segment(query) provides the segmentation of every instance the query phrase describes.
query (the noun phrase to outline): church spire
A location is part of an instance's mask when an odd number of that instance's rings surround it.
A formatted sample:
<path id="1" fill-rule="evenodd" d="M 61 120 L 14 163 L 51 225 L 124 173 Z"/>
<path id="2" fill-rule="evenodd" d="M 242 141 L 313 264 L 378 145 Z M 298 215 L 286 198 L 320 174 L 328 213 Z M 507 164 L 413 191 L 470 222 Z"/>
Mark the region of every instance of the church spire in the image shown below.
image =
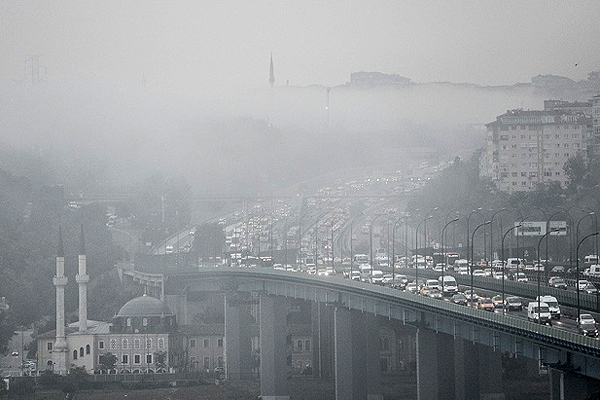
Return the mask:
<path id="1" fill-rule="evenodd" d="M 269 82 L 271 86 L 273 86 L 275 82 L 274 72 L 273 57 L 271 52 L 270 64 L 269 73 Z"/>

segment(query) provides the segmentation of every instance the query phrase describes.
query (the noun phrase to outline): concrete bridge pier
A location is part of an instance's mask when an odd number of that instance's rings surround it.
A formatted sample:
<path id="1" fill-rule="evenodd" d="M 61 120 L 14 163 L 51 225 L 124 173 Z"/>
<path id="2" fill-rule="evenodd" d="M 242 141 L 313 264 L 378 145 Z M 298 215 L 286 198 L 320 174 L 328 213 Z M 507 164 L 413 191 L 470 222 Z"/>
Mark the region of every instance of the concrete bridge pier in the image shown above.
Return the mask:
<path id="1" fill-rule="evenodd" d="M 287 324 L 287 313 L 289 308 L 287 303 L 287 299 L 280 297 L 263 294 L 260 297 L 260 371 L 261 399 L 266 400 L 289 400 L 288 375 L 287 357 L 288 351 L 287 337 L 288 333 Z"/>
<path id="2" fill-rule="evenodd" d="M 381 400 L 382 398 L 379 358 L 380 353 L 379 336 L 379 331 L 376 317 L 369 314 L 364 314 L 359 311 L 339 307 L 334 310 L 334 329 L 335 378 L 336 400 Z"/>
<path id="3" fill-rule="evenodd" d="M 237 381 L 250 378 L 252 370 L 252 348 L 250 327 L 252 320 L 249 303 L 240 297 L 238 293 L 232 293 L 225 296 L 225 363 L 227 379 L 230 381 Z"/>
<path id="4" fill-rule="evenodd" d="M 550 400 L 580 400 L 586 398 L 592 394 L 600 391 L 600 380 L 590 378 L 571 372 L 549 368 L 550 382 Z"/>
<path id="5" fill-rule="evenodd" d="M 504 399 L 502 384 L 502 360 L 500 351 L 494 352 L 492 348 L 448 335 L 443 333 L 438 333 L 426 328 L 418 328 L 417 333 L 417 387 L 418 399 L 423 400 L 500 400 Z"/>

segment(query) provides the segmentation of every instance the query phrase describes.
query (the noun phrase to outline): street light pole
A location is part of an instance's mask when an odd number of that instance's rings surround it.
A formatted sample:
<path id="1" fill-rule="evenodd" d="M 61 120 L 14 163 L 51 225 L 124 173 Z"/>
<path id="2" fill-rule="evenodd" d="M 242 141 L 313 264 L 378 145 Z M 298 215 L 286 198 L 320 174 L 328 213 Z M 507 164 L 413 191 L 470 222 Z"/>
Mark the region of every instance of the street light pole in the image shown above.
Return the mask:
<path id="1" fill-rule="evenodd" d="M 577 278 L 576 282 L 577 298 L 577 320 L 579 320 L 580 316 L 581 307 L 580 306 L 580 291 L 579 284 L 580 280 L 579 267 L 579 257 L 578 257 L 580 245 L 589 237 L 598 235 L 599 233 L 597 230 L 596 232 L 589 234 L 582 239 L 578 244 L 576 250 L 576 268 Z"/>
<path id="2" fill-rule="evenodd" d="M 350 272 L 350 278 L 352 278 L 353 266 L 354 261 L 353 258 L 354 254 L 353 253 L 353 224 L 356 219 L 360 216 L 364 215 L 363 211 L 353 217 L 350 223 L 350 267 L 351 265 Z"/>
<path id="3" fill-rule="evenodd" d="M 395 236 L 396 228 L 399 222 L 406 218 L 407 217 L 400 217 L 394 224 L 392 230 L 392 257 L 391 261 L 392 265 L 392 284 L 396 283 L 395 282 Z"/>
<path id="4" fill-rule="evenodd" d="M 442 263 L 442 283 L 441 281 L 442 289 L 442 297 L 444 294 L 444 282 L 445 272 L 447 265 L 444 246 L 445 233 L 445 229 L 451 224 L 459 220 L 459 218 L 454 218 L 454 219 L 446 223 L 444 227 L 442 228 L 441 237 L 441 241 Z"/>
<path id="5" fill-rule="evenodd" d="M 428 216 L 420 222 L 417 226 L 415 230 L 415 281 L 417 289 L 417 294 L 419 290 L 418 281 L 418 234 L 418 230 L 421 224 L 425 223 L 427 220 L 432 218 L 432 216 Z"/>
<path id="6" fill-rule="evenodd" d="M 467 244 L 466 248 L 467 252 L 467 258 L 470 254 L 470 220 L 471 216 L 475 213 L 479 213 L 481 209 L 481 207 L 477 208 L 479 209 L 472 210 L 469 214 L 467 218 L 467 222 L 466 226 L 467 232 L 466 238 Z"/>
<path id="7" fill-rule="evenodd" d="M 376 220 L 380 217 L 384 215 L 385 214 L 378 214 L 372 221 L 370 225 L 370 271 L 372 275 L 373 269 L 373 262 L 374 264 L 373 255 L 373 225 Z"/>
<path id="8" fill-rule="evenodd" d="M 484 226 L 491 224 L 491 221 L 486 221 L 476 227 L 471 236 L 471 261 L 470 276 L 471 285 L 470 302 L 472 307 L 473 305 L 473 298 L 474 282 L 473 278 L 474 264 L 474 236 L 478 229 Z"/>
<path id="9" fill-rule="evenodd" d="M 503 207 L 492 214 L 491 220 L 490 233 L 490 257 L 493 263 L 494 258 L 493 235 L 493 222 L 494 218 L 497 214 L 501 212 L 506 211 L 506 208 Z"/>
<path id="10" fill-rule="evenodd" d="M 538 312 L 538 323 L 542 324 L 541 323 L 541 290 L 540 267 L 542 266 L 541 262 L 540 253 L 540 247 L 543 240 L 545 238 L 556 230 L 554 229 L 545 233 L 539 240 L 537 248 L 538 265 L 537 266 L 537 290 Z"/>
<path id="11" fill-rule="evenodd" d="M 501 248 L 501 259 L 503 272 L 502 273 L 502 293 L 503 309 L 503 313 L 504 315 L 506 311 L 505 302 L 505 285 L 506 265 L 504 251 L 504 241 L 506 237 L 509 233 L 515 229 L 519 230 L 517 229 L 522 225 L 520 224 L 517 225 L 505 231 L 502 237 Z"/>

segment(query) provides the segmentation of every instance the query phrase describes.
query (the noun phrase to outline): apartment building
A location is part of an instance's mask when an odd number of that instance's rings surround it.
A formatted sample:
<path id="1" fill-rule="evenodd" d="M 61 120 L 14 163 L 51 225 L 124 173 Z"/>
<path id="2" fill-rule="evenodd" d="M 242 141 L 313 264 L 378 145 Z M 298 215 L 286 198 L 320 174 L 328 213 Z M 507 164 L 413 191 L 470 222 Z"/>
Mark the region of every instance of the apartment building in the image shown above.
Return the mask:
<path id="1" fill-rule="evenodd" d="M 533 191 L 539 184 L 558 182 L 565 188 L 568 183 L 568 177 L 564 171 L 564 164 L 571 157 L 585 151 L 586 140 L 591 126 L 591 117 L 579 111 L 566 111 L 562 109 L 534 110 L 513 109 L 497 117 L 496 121 L 486 125 L 487 130 L 486 147 L 480 161 L 480 175 L 493 181 L 502 192 Z"/>

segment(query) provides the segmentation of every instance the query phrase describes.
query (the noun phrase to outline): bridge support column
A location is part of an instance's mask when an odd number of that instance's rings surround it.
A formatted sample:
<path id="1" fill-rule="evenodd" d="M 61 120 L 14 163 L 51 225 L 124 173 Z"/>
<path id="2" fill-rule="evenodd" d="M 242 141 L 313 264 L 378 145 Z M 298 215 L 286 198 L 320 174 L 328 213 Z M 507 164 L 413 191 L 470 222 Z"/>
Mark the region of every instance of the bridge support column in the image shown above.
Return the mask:
<path id="1" fill-rule="evenodd" d="M 379 331 L 376 317 L 353 310 L 349 310 L 345 308 L 335 308 L 334 314 L 335 354 L 335 376 L 336 400 L 382 400 L 382 396 L 379 360 L 380 356 Z"/>
<path id="2" fill-rule="evenodd" d="M 504 400 L 505 396 L 503 392 L 502 379 L 502 359 L 501 352 L 495 351 L 490 347 L 479 344 L 474 344 L 470 341 L 457 338 L 454 343 L 455 355 L 454 365 L 455 367 L 455 391 L 457 400 Z"/>
<path id="3" fill-rule="evenodd" d="M 549 368 L 550 376 L 550 400 L 578 400 L 586 398 L 590 395 L 600 390 L 600 381 L 595 379 L 586 377 L 575 373 L 560 371 L 555 369 Z"/>
<path id="4" fill-rule="evenodd" d="M 252 318 L 250 311 L 250 305 L 235 293 L 233 294 L 227 294 L 225 298 L 225 363 L 227 379 L 231 381 L 236 381 L 249 378 L 252 369 L 251 362 L 252 357 L 251 354 L 252 348 L 250 326 Z"/>
<path id="5" fill-rule="evenodd" d="M 313 376 L 321 378 L 329 378 L 334 376 L 334 365 L 333 320 L 334 308 L 317 302 L 313 304 L 311 311 L 312 324 L 313 330 Z"/>
<path id="6" fill-rule="evenodd" d="M 261 399 L 266 400 L 289 400 L 287 354 L 288 354 L 287 335 L 288 330 L 286 324 L 288 307 L 286 300 L 280 297 L 272 296 L 263 294 L 260 298 L 260 371 Z"/>
<path id="7" fill-rule="evenodd" d="M 430 400 L 455 399 L 454 364 L 454 338 L 449 335 L 441 333 L 436 333 L 430 329 L 420 328 L 417 331 L 417 398 L 420 400 Z"/>

